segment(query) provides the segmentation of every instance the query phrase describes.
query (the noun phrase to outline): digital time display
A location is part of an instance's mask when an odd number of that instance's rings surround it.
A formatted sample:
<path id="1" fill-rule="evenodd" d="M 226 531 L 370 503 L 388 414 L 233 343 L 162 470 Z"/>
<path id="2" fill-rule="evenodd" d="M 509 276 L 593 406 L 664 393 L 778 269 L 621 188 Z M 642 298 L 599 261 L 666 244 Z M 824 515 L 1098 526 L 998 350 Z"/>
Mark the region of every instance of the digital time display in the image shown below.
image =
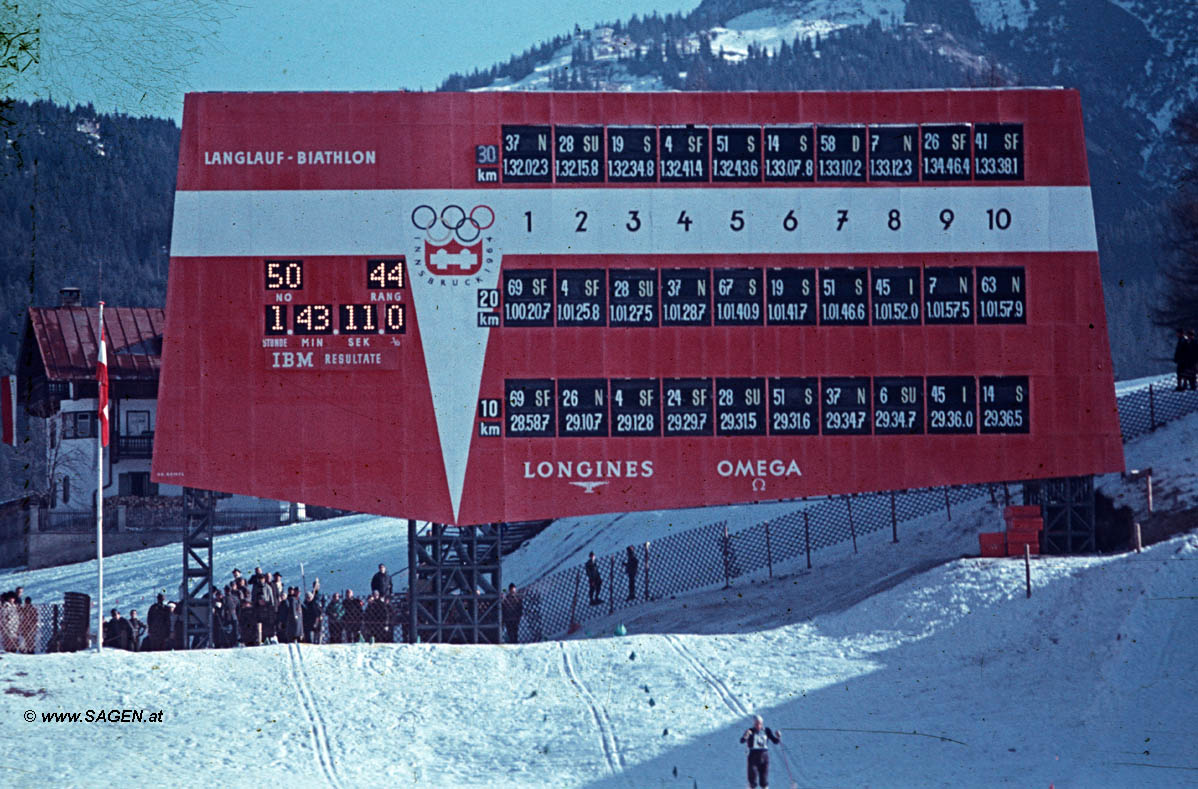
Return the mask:
<path id="1" fill-rule="evenodd" d="M 763 132 L 764 142 L 764 181 L 801 182 L 814 180 L 814 129 L 810 127 L 766 127 Z"/>
<path id="2" fill-rule="evenodd" d="M 816 129 L 818 158 L 818 175 L 820 181 L 839 181 L 860 182 L 866 180 L 866 131 L 864 126 L 823 126 Z"/>
<path id="3" fill-rule="evenodd" d="M 921 378 L 874 378 L 874 434 L 879 435 L 919 434 L 924 432 L 923 384 Z"/>
<path id="4" fill-rule="evenodd" d="M 664 382 L 663 389 L 665 429 L 664 434 L 668 436 L 709 436 L 713 434 L 711 379 L 670 379 Z"/>
<path id="5" fill-rule="evenodd" d="M 712 154 L 712 181 L 747 182 L 760 181 L 762 177 L 762 130 L 757 127 L 717 127 L 712 130 L 713 141 Z"/>
<path id="6" fill-rule="evenodd" d="M 924 269 L 925 307 L 925 324 L 966 324 L 973 323 L 973 269 L 957 267 L 953 268 L 929 267 Z"/>
<path id="7" fill-rule="evenodd" d="M 918 128 L 914 126 L 902 126 L 876 125 L 870 127 L 869 173 L 871 181 L 917 181 L 919 177 L 918 156 Z"/>
<path id="8" fill-rule="evenodd" d="M 827 435 L 867 435 L 871 433 L 870 409 L 870 394 L 871 382 L 870 378 L 822 378 L 821 385 L 822 432 Z"/>
<path id="9" fill-rule="evenodd" d="M 926 379 L 928 412 L 927 429 L 928 434 L 971 434 L 977 432 L 977 405 L 976 382 L 973 377 L 930 377 Z"/>
<path id="10" fill-rule="evenodd" d="M 265 260 L 265 287 L 267 291 L 278 290 L 299 290 L 303 288 L 303 260 Z"/>
<path id="11" fill-rule="evenodd" d="M 661 436 L 661 385 L 657 379 L 618 379 L 611 381 L 611 391 L 612 435 L 618 437 Z"/>
<path id="12" fill-rule="evenodd" d="M 819 382 L 817 378 L 782 377 L 770 379 L 770 432 L 775 435 L 815 435 L 819 433 Z"/>
<path id="13" fill-rule="evenodd" d="M 832 326 L 839 325 L 867 325 L 869 317 L 869 309 L 868 272 L 862 268 L 849 268 L 845 269 L 821 269 L 819 273 L 820 279 L 820 324 Z"/>
<path id="14" fill-rule="evenodd" d="M 375 290 L 401 289 L 405 287 L 404 264 L 404 258 L 395 259 L 370 259 L 366 261 L 366 281 L 368 289 Z"/>

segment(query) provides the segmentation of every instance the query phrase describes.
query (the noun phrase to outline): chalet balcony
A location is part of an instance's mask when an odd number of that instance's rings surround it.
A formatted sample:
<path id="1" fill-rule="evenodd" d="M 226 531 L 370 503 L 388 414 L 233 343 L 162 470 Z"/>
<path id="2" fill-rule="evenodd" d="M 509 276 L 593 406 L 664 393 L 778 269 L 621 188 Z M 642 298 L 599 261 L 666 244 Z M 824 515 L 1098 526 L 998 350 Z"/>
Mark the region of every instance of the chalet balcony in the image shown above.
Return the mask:
<path id="1" fill-rule="evenodd" d="M 140 435 L 134 436 L 121 435 L 117 437 L 117 451 L 120 459 L 148 459 L 152 457 L 154 433 Z"/>

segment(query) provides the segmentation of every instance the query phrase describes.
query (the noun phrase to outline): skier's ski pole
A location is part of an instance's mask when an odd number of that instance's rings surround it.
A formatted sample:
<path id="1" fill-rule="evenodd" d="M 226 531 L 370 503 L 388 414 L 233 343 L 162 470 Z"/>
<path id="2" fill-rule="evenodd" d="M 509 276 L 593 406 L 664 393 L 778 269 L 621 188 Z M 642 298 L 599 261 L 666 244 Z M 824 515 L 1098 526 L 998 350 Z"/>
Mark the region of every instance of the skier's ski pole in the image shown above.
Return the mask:
<path id="1" fill-rule="evenodd" d="M 782 743 L 778 743 L 780 754 L 781 752 L 784 767 L 787 771 L 790 782 L 790 789 L 798 789 L 798 785 L 791 768 L 790 761 L 785 747 Z"/>

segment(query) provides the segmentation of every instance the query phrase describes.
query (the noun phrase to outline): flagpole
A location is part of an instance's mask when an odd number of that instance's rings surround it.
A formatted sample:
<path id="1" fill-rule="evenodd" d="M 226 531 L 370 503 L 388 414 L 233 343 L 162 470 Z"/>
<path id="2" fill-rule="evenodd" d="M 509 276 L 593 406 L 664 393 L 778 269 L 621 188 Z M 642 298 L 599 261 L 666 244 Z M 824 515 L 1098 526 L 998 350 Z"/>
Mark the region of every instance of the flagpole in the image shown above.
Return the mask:
<path id="1" fill-rule="evenodd" d="M 107 387 L 106 351 L 104 342 L 103 319 L 104 302 L 100 300 L 99 305 L 97 364 L 98 384 L 97 445 L 96 530 L 98 583 L 97 602 L 97 651 L 102 653 L 103 629 L 103 508 L 103 456 L 104 436 L 106 425 Z M 104 380 L 99 380 L 102 374 Z"/>

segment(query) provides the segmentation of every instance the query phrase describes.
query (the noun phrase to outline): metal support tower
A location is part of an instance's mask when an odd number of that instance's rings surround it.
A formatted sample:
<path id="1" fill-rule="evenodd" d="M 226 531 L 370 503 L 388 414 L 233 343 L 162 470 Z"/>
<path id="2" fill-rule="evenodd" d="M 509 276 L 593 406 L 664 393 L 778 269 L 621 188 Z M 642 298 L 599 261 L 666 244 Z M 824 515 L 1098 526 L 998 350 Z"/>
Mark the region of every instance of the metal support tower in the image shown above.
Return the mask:
<path id="1" fill-rule="evenodd" d="M 1023 488 L 1025 505 L 1040 505 L 1044 520 L 1042 550 L 1049 554 L 1068 554 L 1091 553 L 1096 551 L 1096 531 L 1093 476 L 1081 476 L 1040 480 L 1024 483 Z"/>
<path id="2" fill-rule="evenodd" d="M 426 642 L 501 644 L 501 579 L 500 568 L 502 523 L 458 527 L 432 523 L 420 534 L 414 521 L 409 519 L 409 575 L 408 640 Z"/>
<path id="3" fill-rule="evenodd" d="M 183 608 L 183 648 L 212 648 L 213 618 L 213 576 L 212 572 L 214 504 L 212 492 L 184 487 L 184 501 L 185 517 L 183 547 L 183 592 L 181 604 Z"/>

